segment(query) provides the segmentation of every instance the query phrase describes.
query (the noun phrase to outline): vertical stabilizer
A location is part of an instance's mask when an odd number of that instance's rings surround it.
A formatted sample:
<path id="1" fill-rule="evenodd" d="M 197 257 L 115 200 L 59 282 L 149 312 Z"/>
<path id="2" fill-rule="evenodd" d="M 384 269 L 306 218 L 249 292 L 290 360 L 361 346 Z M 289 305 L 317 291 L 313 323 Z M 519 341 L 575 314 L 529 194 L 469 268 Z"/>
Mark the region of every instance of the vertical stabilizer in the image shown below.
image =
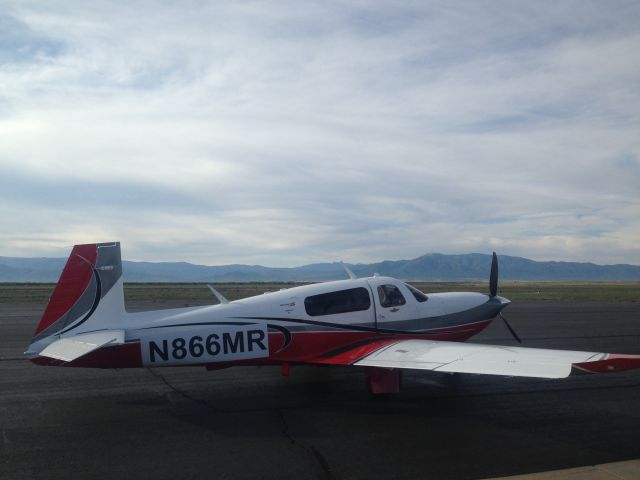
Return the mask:
<path id="1" fill-rule="evenodd" d="M 34 334 L 33 342 L 55 335 L 74 334 L 103 328 L 112 323 L 116 323 L 125 315 L 120 247 L 119 241 L 110 243 L 88 244 L 74 246 L 39 324 Z"/>

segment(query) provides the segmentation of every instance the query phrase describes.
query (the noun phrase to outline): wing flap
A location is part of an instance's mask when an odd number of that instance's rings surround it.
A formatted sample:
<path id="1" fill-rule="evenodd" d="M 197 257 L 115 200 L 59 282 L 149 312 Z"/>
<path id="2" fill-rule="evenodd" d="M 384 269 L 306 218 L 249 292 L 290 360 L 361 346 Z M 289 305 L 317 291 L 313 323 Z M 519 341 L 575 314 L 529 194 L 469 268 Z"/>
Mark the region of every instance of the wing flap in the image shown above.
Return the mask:
<path id="1" fill-rule="evenodd" d="M 464 373 L 543 378 L 563 378 L 569 376 L 575 368 L 588 373 L 625 370 L 633 368 L 640 368 L 640 356 L 622 356 L 603 353 L 544 349 L 423 340 L 405 340 L 383 347 L 353 363 L 360 366 L 427 370 L 454 373 Z"/>
<path id="2" fill-rule="evenodd" d="M 75 360 L 85 355 L 106 345 L 124 343 L 124 330 L 106 330 L 81 334 L 56 340 L 41 351 L 38 355 L 68 362 Z"/>

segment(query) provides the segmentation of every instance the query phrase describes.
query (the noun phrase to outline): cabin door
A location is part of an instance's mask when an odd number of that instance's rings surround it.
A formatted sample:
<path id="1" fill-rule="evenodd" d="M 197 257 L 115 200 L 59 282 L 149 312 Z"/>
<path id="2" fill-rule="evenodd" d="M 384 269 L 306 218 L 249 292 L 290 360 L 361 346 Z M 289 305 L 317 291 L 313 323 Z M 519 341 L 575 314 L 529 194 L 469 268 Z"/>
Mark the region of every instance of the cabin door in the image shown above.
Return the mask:
<path id="1" fill-rule="evenodd" d="M 372 293 L 375 310 L 375 317 L 376 327 L 379 331 L 392 330 L 398 330 L 405 331 L 411 329 L 411 320 L 415 319 L 417 315 L 417 311 L 415 299 L 405 285 L 398 281 L 388 278 L 383 278 L 378 279 L 374 277 L 368 281 Z"/>

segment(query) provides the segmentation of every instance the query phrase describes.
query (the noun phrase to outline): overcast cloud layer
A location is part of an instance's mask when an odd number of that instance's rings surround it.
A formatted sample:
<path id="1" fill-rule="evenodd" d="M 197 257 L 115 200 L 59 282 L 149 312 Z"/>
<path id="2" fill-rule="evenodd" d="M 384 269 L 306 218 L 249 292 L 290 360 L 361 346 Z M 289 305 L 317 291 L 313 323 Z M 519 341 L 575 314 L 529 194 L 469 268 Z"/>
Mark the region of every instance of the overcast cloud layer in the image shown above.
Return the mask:
<path id="1" fill-rule="evenodd" d="M 150 2 L 0 1 L 0 256 L 64 256 L 73 243 L 122 240 L 124 257 L 131 260 L 182 260 L 206 264 L 249 263 L 283 266 L 341 259 L 352 262 L 415 257 L 428 252 L 456 253 L 496 251 L 536 259 L 640 264 L 640 5 L 637 1 L 449 2 Z"/>

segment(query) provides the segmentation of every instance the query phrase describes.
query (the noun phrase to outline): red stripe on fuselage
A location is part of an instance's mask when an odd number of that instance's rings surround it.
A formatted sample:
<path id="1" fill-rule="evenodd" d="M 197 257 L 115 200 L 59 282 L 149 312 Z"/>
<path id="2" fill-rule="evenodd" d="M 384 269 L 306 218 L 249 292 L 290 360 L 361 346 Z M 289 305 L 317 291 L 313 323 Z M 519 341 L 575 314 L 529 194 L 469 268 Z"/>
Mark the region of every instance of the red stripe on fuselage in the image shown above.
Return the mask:
<path id="1" fill-rule="evenodd" d="M 449 332 L 438 328 L 438 333 L 431 333 L 431 330 L 423 332 L 411 332 L 401 335 L 394 335 L 372 332 L 292 332 L 292 344 L 278 353 L 278 349 L 282 346 L 282 334 L 270 334 L 270 352 L 277 352 L 270 355 L 270 360 L 278 361 L 319 363 L 328 364 L 351 364 L 380 347 L 400 340 L 415 339 L 450 341 L 464 341 L 476 334 L 488 326 L 491 320 L 461 326 L 451 327 Z M 330 356 L 326 355 L 334 351 L 340 352 Z M 371 343 L 359 344 L 366 340 L 371 340 Z"/>
<path id="2" fill-rule="evenodd" d="M 469 330 L 481 330 L 487 327 L 491 323 L 492 319 L 483 320 L 476 322 L 469 323 L 452 326 L 441 327 L 435 328 L 431 328 L 425 331 L 424 334 L 433 333 L 449 333 L 458 332 L 462 330 L 466 331 Z"/>
<path id="3" fill-rule="evenodd" d="M 350 331 L 315 331 L 291 332 L 291 343 L 283 349 L 285 339 L 284 335 L 278 332 L 269 333 L 269 346 L 270 356 L 265 358 L 226 362 L 218 362 L 206 364 L 208 368 L 223 368 L 236 365 L 264 365 L 286 363 L 302 363 L 348 365 L 382 347 L 401 340 L 416 339 L 451 341 L 464 341 L 476 334 L 489 324 L 491 320 L 452 327 L 448 332 L 438 328 L 437 334 L 426 331 L 422 333 L 410 332 L 404 335 L 394 335 L 372 332 Z M 138 341 L 121 345 L 107 346 L 94 351 L 72 362 L 65 362 L 45 357 L 36 357 L 30 360 L 37 365 L 106 368 L 133 368 L 142 367 L 141 345 Z"/>

